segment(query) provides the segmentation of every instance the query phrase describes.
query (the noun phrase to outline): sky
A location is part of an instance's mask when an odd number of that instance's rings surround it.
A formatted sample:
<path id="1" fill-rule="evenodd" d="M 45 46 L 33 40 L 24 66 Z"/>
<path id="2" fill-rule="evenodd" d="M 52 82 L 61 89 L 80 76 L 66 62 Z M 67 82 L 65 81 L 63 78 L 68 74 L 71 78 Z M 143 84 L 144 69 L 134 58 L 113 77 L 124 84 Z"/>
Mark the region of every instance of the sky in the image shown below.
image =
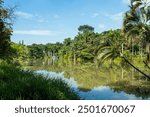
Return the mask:
<path id="1" fill-rule="evenodd" d="M 122 23 L 123 15 L 129 8 L 128 7 L 129 0 L 4 0 L 6 6 L 11 7 L 16 6 L 15 12 L 16 18 L 14 22 L 13 29 L 13 34 L 11 38 L 12 41 L 17 43 L 22 40 L 24 40 L 24 43 L 28 45 L 35 43 L 39 44 L 41 43 L 43 44 L 48 43 L 63 42 L 64 39 L 69 37 L 73 38 L 74 36 L 78 34 L 78 26 L 86 24 L 92 26 L 95 28 L 95 32 L 99 32 L 99 33 L 107 30 L 120 28 L 122 27 Z"/>

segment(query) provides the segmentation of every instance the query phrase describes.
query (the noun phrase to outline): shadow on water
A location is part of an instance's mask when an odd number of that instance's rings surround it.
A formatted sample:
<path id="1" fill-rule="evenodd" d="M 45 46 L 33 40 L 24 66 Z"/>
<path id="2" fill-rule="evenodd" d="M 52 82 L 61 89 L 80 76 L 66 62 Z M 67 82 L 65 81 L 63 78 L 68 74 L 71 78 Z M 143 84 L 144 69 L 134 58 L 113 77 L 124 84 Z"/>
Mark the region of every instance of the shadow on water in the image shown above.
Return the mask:
<path id="1" fill-rule="evenodd" d="M 141 99 L 150 99 L 150 85 L 149 81 L 148 83 L 142 83 L 142 81 L 139 81 L 139 83 L 137 86 L 135 82 L 135 84 L 128 81 L 120 81 L 118 82 L 117 82 L 113 84 L 109 84 L 109 85 L 114 92 L 119 92 L 123 91 L 128 94 L 132 95 L 133 94 L 137 97 L 141 97 Z M 140 83 L 140 87 L 139 85 Z"/>
<path id="2" fill-rule="evenodd" d="M 142 97 L 138 97 L 133 94 L 127 94 L 126 92 L 122 91 L 115 91 L 111 88 L 108 86 L 99 86 L 101 87 L 97 87 L 93 89 L 92 90 L 87 92 L 81 91 L 79 93 L 79 97 L 80 95 L 81 99 L 90 100 L 139 100 L 143 99 Z"/>

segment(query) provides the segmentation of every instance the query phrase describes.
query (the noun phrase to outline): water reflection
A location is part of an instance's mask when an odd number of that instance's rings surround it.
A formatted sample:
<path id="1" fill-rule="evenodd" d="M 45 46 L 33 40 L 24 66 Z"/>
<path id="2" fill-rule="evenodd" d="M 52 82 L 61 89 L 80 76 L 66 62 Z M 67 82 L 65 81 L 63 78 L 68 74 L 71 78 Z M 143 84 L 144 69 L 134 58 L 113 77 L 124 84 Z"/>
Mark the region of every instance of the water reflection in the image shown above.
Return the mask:
<path id="1" fill-rule="evenodd" d="M 138 96 L 133 94 L 128 94 L 124 91 L 120 91 L 119 89 L 114 89 L 109 86 L 104 86 L 94 87 L 93 89 L 89 89 L 79 88 L 79 86 L 83 85 L 79 83 L 73 78 L 65 78 L 64 73 L 65 72 L 58 73 L 54 72 L 50 72 L 43 70 L 40 70 L 36 71 L 37 73 L 42 74 L 49 77 L 50 78 L 55 78 L 59 79 L 58 78 L 63 80 L 67 83 L 69 84 L 73 91 L 74 90 L 79 95 L 81 99 L 90 100 L 140 100 L 144 98 L 142 97 L 139 95 L 143 93 L 144 92 L 137 92 L 140 93 Z M 146 97 L 148 98 L 145 98 L 146 99 L 150 99 L 150 98 Z"/>
<path id="2" fill-rule="evenodd" d="M 79 94 L 81 98 L 81 99 L 90 100 L 139 100 L 143 98 L 141 97 L 136 97 L 135 95 L 131 95 L 127 94 L 124 92 L 123 91 L 119 92 L 114 92 L 110 87 L 106 86 L 100 86 L 102 87 L 97 87 L 93 89 L 90 91 L 86 92 L 80 91 Z"/>
<path id="3" fill-rule="evenodd" d="M 69 84 L 72 88 L 74 90 L 78 93 L 82 100 L 83 99 L 89 99 L 93 100 L 98 99 L 106 100 L 113 99 L 111 100 L 120 99 L 126 100 L 129 99 L 150 99 L 150 81 L 147 81 L 142 75 L 131 68 L 119 67 L 114 67 L 112 68 L 106 67 L 96 68 L 94 64 L 88 63 L 90 64 L 79 65 L 65 64 L 65 62 L 62 64 L 61 60 L 60 62 L 54 61 L 51 59 L 47 59 L 43 60 L 30 60 L 23 65 L 25 69 L 31 69 L 43 74 L 47 75 L 51 78 L 55 77 L 56 78 L 60 78 L 62 79 Z M 143 67 L 144 68 L 140 68 L 140 69 L 150 75 L 150 72 L 148 71 Z M 47 72 L 49 71 L 55 71 L 53 72 Z M 38 70 L 42 70 L 43 71 L 38 71 Z"/>

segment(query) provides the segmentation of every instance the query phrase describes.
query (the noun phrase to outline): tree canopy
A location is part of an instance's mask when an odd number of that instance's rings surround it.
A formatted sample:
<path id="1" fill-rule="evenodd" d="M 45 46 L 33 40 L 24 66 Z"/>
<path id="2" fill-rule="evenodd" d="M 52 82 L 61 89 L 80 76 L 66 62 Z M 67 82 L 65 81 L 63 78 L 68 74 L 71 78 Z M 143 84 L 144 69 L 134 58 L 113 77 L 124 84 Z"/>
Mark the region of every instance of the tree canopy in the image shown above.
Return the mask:
<path id="1" fill-rule="evenodd" d="M 125 13 L 125 15 L 123 23 L 123 31 L 124 33 L 127 37 L 128 38 L 132 40 L 130 41 L 133 48 L 133 42 L 137 42 L 138 41 L 140 45 L 144 47 L 146 49 L 147 55 L 147 61 L 150 61 L 150 43 L 149 45 L 150 41 L 150 4 L 148 0 L 131 0 L 130 6 L 130 10 Z"/>
<path id="2" fill-rule="evenodd" d="M 8 55 L 9 51 L 10 43 L 10 37 L 12 33 L 12 24 L 10 20 L 11 18 L 12 11 L 9 9 L 4 7 L 3 4 L 3 0 L 0 0 L 0 57 L 3 58 L 3 57 Z"/>
<path id="3" fill-rule="evenodd" d="M 95 29 L 91 26 L 87 25 L 82 25 L 78 28 L 79 32 L 84 33 L 93 32 L 94 30 Z"/>

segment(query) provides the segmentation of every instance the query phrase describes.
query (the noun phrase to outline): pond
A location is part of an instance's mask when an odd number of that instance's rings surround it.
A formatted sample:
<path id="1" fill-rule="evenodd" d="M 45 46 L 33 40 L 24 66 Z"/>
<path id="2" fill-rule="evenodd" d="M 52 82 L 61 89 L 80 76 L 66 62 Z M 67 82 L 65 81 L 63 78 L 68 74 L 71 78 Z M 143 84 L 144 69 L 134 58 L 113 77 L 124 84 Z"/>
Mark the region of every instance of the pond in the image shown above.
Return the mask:
<path id="1" fill-rule="evenodd" d="M 120 68 L 104 68 L 106 67 L 101 68 L 97 68 L 91 64 L 83 65 L 75 65 L 77 66 L 71 65 L 62 65 L 56 64 L 54 65 L 46 63 L 42 61 L 32 61 L 32 65 L 31 63 L 23 66 L 26 67 L 24 68 L 35 70 L 37 73 L 42 74 L 49 77 L 50 78 L 60 78 L 70 85 L 71 88 L 79 95 L 81 99 L 86 100 L 142 100 L 144 99 L 149 100 L 150 98 L 150 82 L 141 75 L 131 68 L 124 70 L 126 69 Z"/>

